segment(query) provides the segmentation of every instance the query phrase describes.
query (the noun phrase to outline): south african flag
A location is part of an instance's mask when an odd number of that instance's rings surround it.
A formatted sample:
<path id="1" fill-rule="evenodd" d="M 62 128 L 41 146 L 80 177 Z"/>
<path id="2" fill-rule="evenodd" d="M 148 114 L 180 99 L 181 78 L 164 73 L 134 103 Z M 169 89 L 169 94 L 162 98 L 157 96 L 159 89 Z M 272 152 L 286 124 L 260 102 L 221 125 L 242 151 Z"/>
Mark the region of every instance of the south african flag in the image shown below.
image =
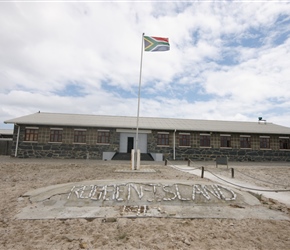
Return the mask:
<path id="1" fill-rule="evenodd" d="M 169 40 L 168 38 L 156 37 L 154 37 L 144 36 L 144 50 L 147 51 L 153 52 L 158 51 L 167 51 L 170 49 Z"/>

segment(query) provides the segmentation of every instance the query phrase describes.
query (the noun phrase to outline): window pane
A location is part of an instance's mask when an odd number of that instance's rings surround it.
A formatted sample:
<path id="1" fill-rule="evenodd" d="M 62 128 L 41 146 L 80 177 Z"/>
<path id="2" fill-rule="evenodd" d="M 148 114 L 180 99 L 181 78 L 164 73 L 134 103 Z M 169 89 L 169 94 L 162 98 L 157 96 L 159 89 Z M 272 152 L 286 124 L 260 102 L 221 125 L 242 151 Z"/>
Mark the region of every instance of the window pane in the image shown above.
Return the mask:
<path id="1" fill-rule="evenodd" d="M 109 142 L 109 134 L 110 136 L 109 132 L 105 131 L 98 131 L 98 137 L 97 142 L 100 143 L 104 143 L 108 144 Z"/>
<path id="2" fill-rule="evenodd" d="M 286 138 L 280 138 L 280 149 L 290 149 L 290 140 Z"/>
<path id="3" fill-rule="evenodd" d="M 229 136 L 222 136 L 220 137 L 221 141 L 221 147 L 231 147 L 231 137 Z"/>
<path id="4" fill-rule="evenodd" d="M 62 142 L 62 130 L 50 130 L 50 142 Z"/>
<path id="5" fill-rule="evenodd" d="M 205 147 L 210 147 L 210 135 L 200 135 L 200 146 Z"/>
<path id="6" fill-rule="evenodd" d="M 251 144 L 250 137 L 240 137 L 240 147 L 243 148 L 251 148 Z"/>
<path id="7" fill-rule="evenodd" d="M 76 130 L 74 132 L 74 142 L 77 143 L 86 143 L 86 131 L 82 131 Z"/>
<path id="8" fill-rule="evenodd" d="M 190 135 L 179 134 L 179 146 L 190 146 Z"/>
<path id="9" fill-rule="evenodd" d="M 27 141 L 38 141 L 38 129 L 25 129 L 25 133 L 24 140 Z"/>
<path id="10" fill-rule="evenodd" d="M 169 145 L 169 134 L 158 134 L 157 141 L 157 145 Z"/>
<path id="11" fill-rule="evenodd" d="M 270 138 L 260 138 L 260 148 L 270 148 Z"/>

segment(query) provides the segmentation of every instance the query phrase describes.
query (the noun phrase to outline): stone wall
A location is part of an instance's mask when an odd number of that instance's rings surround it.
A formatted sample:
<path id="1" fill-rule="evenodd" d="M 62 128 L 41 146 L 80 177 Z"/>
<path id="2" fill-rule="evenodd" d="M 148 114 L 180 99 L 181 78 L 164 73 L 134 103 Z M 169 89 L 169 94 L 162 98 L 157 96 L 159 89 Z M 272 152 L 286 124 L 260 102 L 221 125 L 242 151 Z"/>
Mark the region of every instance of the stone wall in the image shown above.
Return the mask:
<path id="1" fill-rule="evenodd" d="M 175 160 L 184 160 L 189 159 L 199 161 L 208 161 L 215 160 L 219 156 L 227 156 L 230 161 L 290 161 L 290 150 L 283 150 L 279 149 L 279 135 L 271 135 L 271 149 L 260 149 L 259 138 L 260 135 L 251 135 L 251 142 L 252 146 L 251 149 L 247 149 L 239 148 L 239 142 L 240 134 L 231 134 L 231 148 L 220 148 L 220 133 L 211 133 L 211 143 L 210 147 L 199 147 L 199 133 L 195 132 L 191 133 L 191 147 L 179 147 L 179 137 L 178 132 L 171 131 L 169 134 L 169 146 L 157 146 L 157 131 L 153 131 L 148 138 L 148 152 L 162 153 L 165 159 L 174 160 L 174 152 L 173 148 L 174 142 L 174 134 L 175 136 Z"/>
<path id="2" fill-rule="evenodd" d="M 18 149 L 17 158 L 49 158 L 72 159 L 102 159 L 102 152 L 107 151 L 112 151 L 111 145 L 105 145 L 101 146 L 99 145 L 77 144 L 46 144 L 24 143 L 20 143 Z"/>
<path id="3" fill-rule="evenodd" d="M 24 139 L 25 130 L 25 126 L 21 126 L 20 131 L 19 142 L 17 152 L 17 158 L 50 158 L 73 159 L 102 159 L 102 153 L 107 151 L 114 152 L 119 150 L 119 138 L 120 140 L 119 132 L 118 134 L 114 128 L 110 130 L 110 144 L 97 144 L 97 132 L 98 128 L 87 128 L 88 133 L 86 143 L 73 143 L 73 128 L 67 127 L 63 127 L 63 143 L 55 143 L 49 142 L 49 134 L 50 128 L 45 126 L 39 128 L 39 137 L 37 142 L 25 142 Z M 14 156 L 15 154 L 18 127 L 15 125 L 14 131 L 13 142 L 12 146 L 11 155 Z"/>
<path id="4" fill-rule="evenodd" d="M 200 132 L 190 132 L 190 146 L 186 147 L 179 145 L 179 132 L 169 131 L 153 131 L 147 137 L 148 149 L 148 153 L 159 153 L 163 154 L 164 159 L 174 159 L 174 151 L 173 149 L 175 141 L 175 160 L 182 160 L 188 159 L 202 161 L 215 160 L 217 156 L 227 156 L 230 161 L 290 161 L 290 150 L 283 150 L 279 149 L 279 135 L 271 135 L 270 140 L 271 149 L 260 149 L 259 138 L 259 134 L 251 134 L 251 148 L 247 149 L 239 148 L 240 140 L 240 134 L 231 134 L 231 148 L 220 148 L 220 133 L 210 133 L 211 139 L 210 147 L 200 147 L 199 143 L 200 137 Z M 24 142 L 25 126 L 21 126 L 18 146 L 17 157 L 22 158 L 46 158 L 101 159 L 103 152 L 119 152 L 120 137 L 120 133 L 116 132 L 116 129 L 110 129 L 110 143 L 106 144 L 97 144 L 97 130 L 105 128 L 87 128 L 87 138 L 86 143 L 73 143 L 73 132 L 74 128 L 70 127 L 63 127 L 63 141 L 60 143 L 55 143 L 49 142 L 49 135 L 50 127 L 46 126 L 39 127 L 39 137 L 37 142 Z M 169 145 L 163 146 L 157 145 L 157 138 L 158 132 L 169 132 Z M 16 145 L 18 127 L 15 125 L 11 155 L 14 157 Z"/>
<path id="5" fill-rule="evenodd" d="M 225 149 L 203 148 L 195 148 L 197 149 L 190 148 L 184 149 L 176 148 L 176 160 L 181 160 L 190 159 L 194 161 L 206 161 L 215 160 L 219 156 L 227 156 L 230 161 L 255 161 L 259 162 L 264 161 L 290 161 L 290 151 L 274 150 L 262 150 L 240 149 Z M 172 156 L 171 152 L 169 156 Z"/>

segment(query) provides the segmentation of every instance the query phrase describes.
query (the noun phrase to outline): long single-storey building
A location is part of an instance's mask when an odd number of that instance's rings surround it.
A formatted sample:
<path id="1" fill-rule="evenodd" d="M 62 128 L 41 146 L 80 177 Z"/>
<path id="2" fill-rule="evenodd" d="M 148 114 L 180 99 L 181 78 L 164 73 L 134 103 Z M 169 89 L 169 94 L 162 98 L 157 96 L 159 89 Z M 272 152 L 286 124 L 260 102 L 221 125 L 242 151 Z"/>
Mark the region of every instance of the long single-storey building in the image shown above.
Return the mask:
<path id="1" fill-rule="evenodd" d="M 22 158 L 32 157 L 37 158 L 60 158 L 99 159 L 108 160 L 115 159 L 119 156 L 129 154 L 136 144 L 136 139 L 138 134 L 138 147 L 143 155 L 148 155 L 155 160 L 183 160 L 187 159 L 196 160 L 214 160 L 218 157 L 224 156 L 233 161 L 290 161 L 290 128 L 266 122 L 261 118 L 254 122 L 221 121 L 215 120 L 180 119 L 145 117 L 140 117 L 138 123 L 138 133 L 136 133 L 137 117 L 51 113 L 39 112 L 34 114 L 5 121 L 5 123 L 14 124 L 13 141 L 12 145 L 11 156 Z"/>

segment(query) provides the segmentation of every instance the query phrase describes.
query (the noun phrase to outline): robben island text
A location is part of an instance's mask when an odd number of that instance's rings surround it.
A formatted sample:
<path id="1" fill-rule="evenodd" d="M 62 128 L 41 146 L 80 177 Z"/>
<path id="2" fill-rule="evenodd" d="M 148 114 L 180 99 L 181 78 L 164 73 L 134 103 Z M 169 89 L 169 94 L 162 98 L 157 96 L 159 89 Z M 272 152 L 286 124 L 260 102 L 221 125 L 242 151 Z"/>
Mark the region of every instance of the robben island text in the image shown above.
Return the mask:
<path id="1" fill-rule="evenodd" d="M 226 187 L 217 184 L 209 185 L 195 184 L 191 185 L 179 183 L 175 183 L 170 185 L 166 185 L 158 183 L 154 183 L 150 184 L 146 183 L 135 183 L 132 182 L 128 183 L 99 185 L 81 185 L 73 186 L 67 197 L 68 200 L 88 199 L 92 201 L 105 202 L 117 202 L 121 203 L 133 201 L 142 201 L 146 203 L 151 202 L 168 202 L 173 201 L 196 202 L 203 202 L 220 200 L 229 201 L 236 200 L 236 195 L 234 191 Z"/>

